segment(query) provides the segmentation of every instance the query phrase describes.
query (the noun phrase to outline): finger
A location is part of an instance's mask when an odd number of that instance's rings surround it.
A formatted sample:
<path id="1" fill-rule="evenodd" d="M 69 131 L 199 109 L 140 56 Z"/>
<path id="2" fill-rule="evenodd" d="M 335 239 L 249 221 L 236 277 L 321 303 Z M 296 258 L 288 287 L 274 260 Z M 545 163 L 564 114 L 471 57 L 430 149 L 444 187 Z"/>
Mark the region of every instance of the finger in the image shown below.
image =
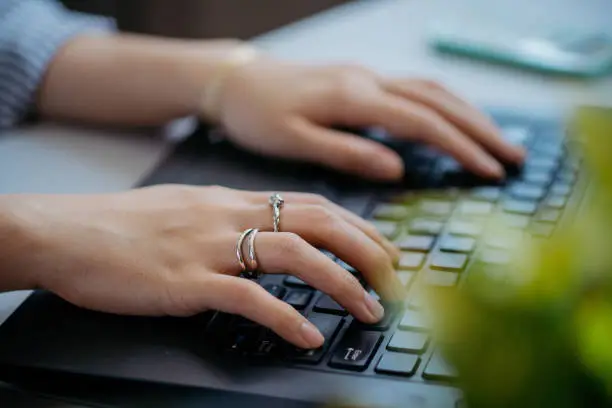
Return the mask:
<path id="1" fill-rule="evenodd" d="M 306 204 L 285 205 L 282 212 L 282 219 L 283 231 L 295 233 L 315 247 L 327 249 L 358 270 L 372 287 L 384 298 L 396 300 L 403 297 L 404 293 L 400 290 L 401 284 L 396 275 L 393 265 L 393 260 L 383 248 L 358 228 L 330 210 L 322 206 Z M 252 210 L 243 212 L 244 227 L 250 226 L 256 228 L 261 224 L 268 224 L 269 209 L 266 205 L 253 206 Z M 317 282 L 319 286 L 325 283 Z M 320 253 L 317 250 L 317 258 Z M 338 266 L 339 270 L 345 270 Z"/>
<path id="2" fill-rule="evenodd" d="M 501 164 L 475 142 L 456 128 L 440 115 L 431 109 L 418 103 L 393 95 L 387 95 L 375 104 L 371 110 L 372 120 L 381 126 L 385 127 L 391 134 L 402 137 L 416 138 L 430 144 L 451 155 L 467 169 L 483 177 L 500 178 L 505 174 Z"/>
<path id="3" fill-rule="evenodd" d="M 315 326 L 291 306 L 271 295 L 255 282 L 245 279 L 224 275 L 215 275 L 205 281 L 205 288 L 195 287 L 193 288 L 200 293 L 208 293 L 204 298 L 203 309 L 213 309 L 242 316 L 250 320 L 269 328 L 285 340 L 301 348 L 308 349 L 318 348 L 323 345 L 324 338 Z"/>
<path id="4" fill-rule="evenodd" d="M 400 255 L 399 249 L 380 233 L 373 224 L 367 221 L 356 214 L 348 210 L 318 194 L 282 192 L 281 194 L 287 203 L 292 204 L 308 204 L 321 206 L 337 214 L 345 220 L 358 228 L 370 238 L 380 245 L 389 255 L 392 259 L 394 263 L 398 262 Z M 249 192 L 248 195 L 250 201 L 257 204 L 267 203 L 268 199 L 273 192 Z"/>
<path id="5" fill-rule="evenodd" d="M 366 178 L 378 180 L 396 180 L 402 178 L 404 171 L 404 165 L 399 155 L 390 149 L 376 142 L 343 132 L 318 126 L 301 118 L 296 118 L 291 123 L 288 130 L 298 145 L 295 151 L 296 158 L 302 159 L 327 166 L 342 172 L 358 175 Z"/>
<path id="6" fill-rule="evenodd" d="M 525 152 L 522 148 L 515 146 L 503 139 L 498 129 L 490 119 L 479 110 L 440 86 L 429 82 L 406 80 L 394 80 L 385 82 L 384 87 L 388 91 L 402 97 L 422 104 L 431 108 L 497 156 L 504 160 L 512 162 L 519 163 L 524 159 Z"/>
<path id="7" fill-rule="evenodd" d="M 266 233 L 259 233 L 257 238 L 258 242 L 257 246 L 258 258 L 261 270 L 267 273 L 289 273 L 298 277 L 310 285 L 325 293 L 341 305 L 358 320 L 368 323 L 375 323 L 384 317 L 384 308 L 362 286 L 360 282 L 352 275 L 296 234 L 290 233 Z"/>

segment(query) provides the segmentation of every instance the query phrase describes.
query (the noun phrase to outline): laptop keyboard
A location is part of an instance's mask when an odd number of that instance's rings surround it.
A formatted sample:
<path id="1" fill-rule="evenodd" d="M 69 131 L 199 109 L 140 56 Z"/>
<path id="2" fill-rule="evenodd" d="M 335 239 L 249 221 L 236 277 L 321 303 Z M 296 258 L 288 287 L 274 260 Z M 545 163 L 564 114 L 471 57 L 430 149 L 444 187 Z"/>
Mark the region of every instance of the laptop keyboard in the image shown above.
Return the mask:
<path id="1" fill-rule="evenodd" d="M 523 238 L 544 239 L 552 235 L 574 198 L 579 196 L 580 155 L 578 143 L 568 150 L 569 141 L 564 139 L 559 123 L 530 120 L 518 117 L 499 123 L 506 137 L 513 143 L 522 145 L 529 151 L 526 163 L 521 169 L 510 168 L 505 182 L 488 184 L 466 172 L 452 159 L 425 147 L 393 141 L 377 130 L 369 136 L 391 146 L 403 155 L 410 168 L 408 175 L 412 188 L 373 195 L 363 207 L 368 210 L 362 215 L 370 219 L 380 231 L 403 251 L 397 270 L 398 277 L 409 293 L 406 303 L 401 305 L 382 303 L 386 311 L 384 319 L 376 324 L 367 325 L 354 320 L 341 305 L 296 277 L 279 275 L 265 275 L 260 283 L 272 295 L 287 302 L 302 313 L 318 328 L 325 338 L 324 346 L 317 350 L 299 350 L 285 342 L 269 330 L 243 318 L 217 312 L 206 326 L 206 337 L 214 339 L 220 351 L 257 364 L 280 364 L 311 369 L 375 376 L 388 376 L 416 381 L 450 381 L 457 375 L 438 353 L 428 334 L 429 326 L 423 313 L 424 303 L 413 285 L 417 278 L 428 285 L 453 287 L 461 283 L 475 263 L 481 263 L 492 266 L 508 264 L 513 241 Z M 504 234 L 491 233 L 490 224 L 493 217 L 503 223 Z M 359 278 L 359 272 L 333 255 L 325 252 L 330 258 Z"/>

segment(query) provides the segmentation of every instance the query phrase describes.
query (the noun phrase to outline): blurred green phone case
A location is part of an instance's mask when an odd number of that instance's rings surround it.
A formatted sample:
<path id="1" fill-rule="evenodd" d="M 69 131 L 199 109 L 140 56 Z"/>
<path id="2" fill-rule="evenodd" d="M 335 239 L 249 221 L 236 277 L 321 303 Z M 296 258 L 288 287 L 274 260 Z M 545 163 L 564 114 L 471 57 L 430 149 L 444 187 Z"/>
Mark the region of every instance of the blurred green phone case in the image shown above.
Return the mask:
<path id="1" fill-rule="evenodd" d="M 518 67 L 547 73 L 583 77 L 599 77 L 612 73 L 612 36 L 597 32 L 571 32 L 553 33 L 549 35 L 527 35 L 501 31 L 497 32 L 462 29 L 462 30 L 445 27 L 434 31 L 429 37 L 430 45 L 438 51 L 493 62 L 506 64 Z"/>

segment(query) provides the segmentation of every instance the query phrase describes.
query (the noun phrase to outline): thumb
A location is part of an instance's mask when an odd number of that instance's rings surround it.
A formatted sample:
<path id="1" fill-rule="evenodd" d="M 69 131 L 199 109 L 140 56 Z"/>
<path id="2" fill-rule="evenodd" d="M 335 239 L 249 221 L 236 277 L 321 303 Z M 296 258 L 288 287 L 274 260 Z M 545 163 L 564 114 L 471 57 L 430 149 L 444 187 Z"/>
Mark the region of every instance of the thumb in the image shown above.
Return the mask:
<path id="1" fill-rule="evenodd" d="M 404 165 L 402 159 L 397 153 L 380 143 L 347 133 L 323 127 L 298 117 L 290 126 L 296 143 L 296 148 L 293 152 L 295 158 L 321 164 L 343 172 L 354 174 L 374 180 L 389 181 L 400 179 L 404 173 Z"/>

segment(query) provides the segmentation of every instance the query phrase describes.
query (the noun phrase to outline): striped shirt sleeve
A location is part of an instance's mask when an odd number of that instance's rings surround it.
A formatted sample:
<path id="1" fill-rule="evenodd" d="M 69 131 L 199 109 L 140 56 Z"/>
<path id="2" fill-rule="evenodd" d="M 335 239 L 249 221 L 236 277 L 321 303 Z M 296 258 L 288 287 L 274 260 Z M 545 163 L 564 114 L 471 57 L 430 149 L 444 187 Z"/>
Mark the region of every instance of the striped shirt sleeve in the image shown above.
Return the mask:
<path id="1" fill-rule="evenodd" d="M 33 108 L 36 91 L 51 60 L 62 45 L 72 37 L 81 33 L 94 30 L 112 31 L 116 29 L 113 19 L 69 11 L 53 0 L 0 0 L 0 131 L 21 121 Z"/>

